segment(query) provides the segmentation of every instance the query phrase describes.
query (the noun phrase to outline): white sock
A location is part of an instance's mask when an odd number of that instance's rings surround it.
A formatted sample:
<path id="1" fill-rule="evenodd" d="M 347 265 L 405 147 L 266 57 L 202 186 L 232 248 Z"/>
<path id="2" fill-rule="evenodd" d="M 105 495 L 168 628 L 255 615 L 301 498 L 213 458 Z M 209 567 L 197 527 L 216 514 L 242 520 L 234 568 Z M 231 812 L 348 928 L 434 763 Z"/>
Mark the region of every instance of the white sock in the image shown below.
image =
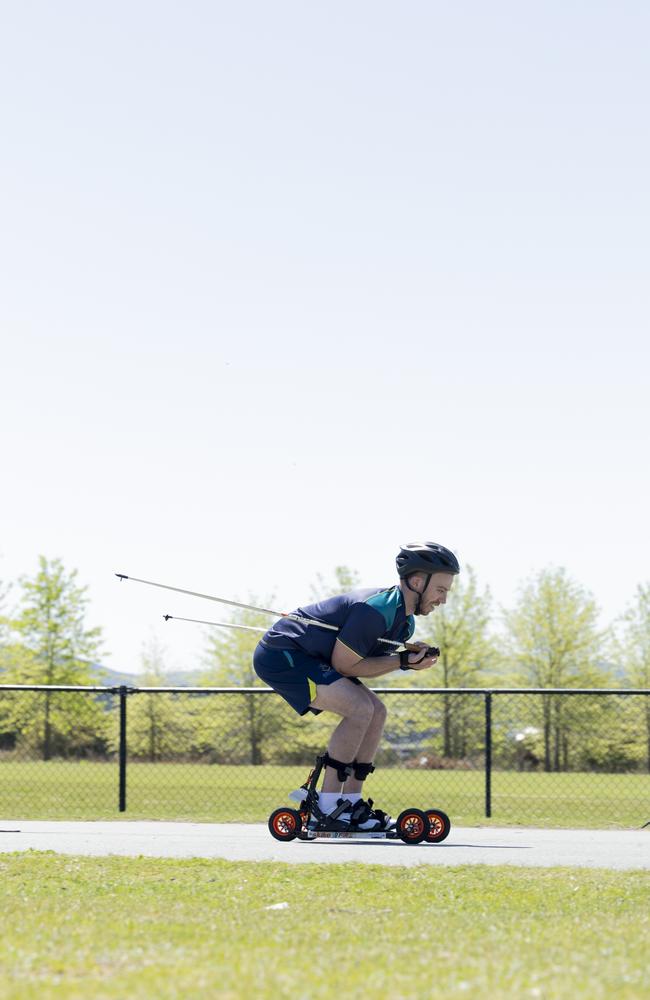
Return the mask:
<path id="1" fill-rule="evenodd" d="M 325 814 L 329 814 L 336 808 L 338 801 L 342 796 L 342 792 L 319 792 L 319 805 L 321 809 Z"/>

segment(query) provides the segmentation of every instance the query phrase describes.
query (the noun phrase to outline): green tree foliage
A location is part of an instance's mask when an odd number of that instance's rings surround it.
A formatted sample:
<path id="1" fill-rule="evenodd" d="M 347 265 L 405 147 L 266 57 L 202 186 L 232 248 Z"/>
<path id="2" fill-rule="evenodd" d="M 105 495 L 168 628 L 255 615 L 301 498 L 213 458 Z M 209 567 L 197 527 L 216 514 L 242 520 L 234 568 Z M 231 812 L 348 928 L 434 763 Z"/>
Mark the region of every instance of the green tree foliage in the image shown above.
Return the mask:
<path id="1" fill-rule="evenodd" d="M 10 588 L 0 580 L 0 683 L 7 683 L 7 672 L 13 661 L 16 651 L 11 645 L 9 629 L 10 619 L 6 611 L 6 599 Z M 0 696 L 0 750 L 11 748 L 15 745 L 16 735 L 12 719 L 12 696 L 4 691 Z"/>
<path id="2" fill-rule="evenodd" d="M 41 555 L 37 574 L 32 578 L 23 578 L 21 602 L 11 627 L 18 640 L 9 650 L 2 679 L 8 683 L 55 685 L 80 685 L 93 684 L 92 667 L 99 654 L 101 629 L 87 627 L 85 619 L 88 600 L 85 587 L 77 586 L 77 571 L 66 572 L 60 559 L 48 560 Z M 45 761 L 55 754 L 65 754 L 86 747 L 97 750 L 105 732 L 105 716 L 98 704 L 86 694 L 48 692 L 12 700 L 5 726 L 10 721 L 22 741 L 39 750 Z"/>
<path id="3" fill-rule="evenodd" d="M 597 625 L 598 609 L 591 595 L 568 575 L 564 568 L 547 568 L 521 587 L 515 608 L 504 612 L 506 631 L 505 650 L 508 666 L 514 683 L 526 686 L 548 688 L 576 688 L 601 686 L 606 679 L 597 664 L 604 638 Z M 596 708 L 596 699 L 576 701 L 544 694 L 541 698 L 541 727 L 543 734 L 544 770 L 561 770 L 570 766 L 571 744 L 578 745 L 590 728 L 590 715 Z"/>
<path id="4" fill-rule="evenodd" d="M 474 570 L 469 565 L 454 582 L 447 604 L 438 608 L 426 618 L 416 619 L 418 626 L 416 638 L 440 648 L 441 654 L 438 663 L 432 670 L 408 675 L 410 682 L 423 687 L 439 686 L 449 688 L 482 686 L 489 672 L 493 671 L 497 655 L 495 643 L 489 632 L 491 613 L 491 597 L 488 589 L 481 590 Z M 444 695 L 441 700 L 442 754 L 448 758 L 463 758 L 477 751 L 476 736 L 482 732 L 480 719 L 481 707 L 479 700 L 460 696 Z"/>
<path id="5" fill-rule="evenodd" d="M 202 708 L 197 739 L 206 749 L 211 748 L 214 758 L 224 762 L 261 764 L 269 760 L 274 754 L 278 741 L 282 741 L 282 731 L 286 726 L 286 717 L 280 697 L 242 693 L 202 699 Z M 255 673 L 253 666 L 253 653 L 262 633 L 238 628 L 223 629 L 209 633 L 205 660 L 206 670 L 201 679 L 202 685 L 240 688 L 265 686 Z M 272 623 L 269 617 L 252 611 L 242 610 L 233 616 L 232 623 L 254 629 L 267 629 Z M 257 604 L 256 598 L 250 597 L 248 603 Z"/>
<path id="6" fill-rule="evenodd" d="M 49 561 L 43 555 L 39 559 L 39 571 L 33 579 L 25 578 L 21 580 L 23 592 L 21 606 L 11 625 L 19 636 L 22 645 L 31 654 L 24 672 L 24 683 L 61 684 L 90 684 L 92 680 L 92 665 L 98 659 L 101 642 L 101 629 L 86 627 L 87 588 L 77 586 L 77 570 L 67 573 L 59 559 Z"/>
<path id="7" fill-rule="evenodd" d="M 428 618 L 416 619 L 417 627 L 416 638 L 440 648 L 441 654 L 436 669 L 442 687 L 479 687 L 485 675 L 493 668 L 496 651 L 495 643 L 489 632 L 491 616 L 491 595 L 487 588 L 481 591 L 474 570 L 469 565 L 455 581 L 446 605 L 438 607 Z M 426 679 L 428 687 L 432 682 L 430 674 L 426 672 L 416 676 L 421 680 Z"/>
<path id="8" fill-rule="evenodd" d="M 650 689 L 650 584 L 638 586 L 634 599 L 616 623 L 616 634 L 614 647 L 620 658 L 625 670 L 625 680 L 628 685 Z"/>
<path id="9" fill-rule="evenodd" d="M 624 668 L 624 682 L 626 686 L 650 689 L 650 584 L 638 586 L 634 599 L 616 623 L 615 636 L 613 646 L 615 654 Z M 640 699 L 634 698 L 627 699 L 630 712 L 639 722 L 638 730 L 644 734 L 646 768 L 650 771 L 650 696 Z"/>
<path id="10" fill-rule="evenodd" d="M 347 593 L 360 587 L 360 575 L 356 570 L 345 565 L 335 567 L 333 580 L 329 580 L 321 574 L 317 574 L 315 581 L 311 586 L 310 599 L 312 603 L 332 596 Z"/>
<path id="11" fill-rule="evenodd" d="M 517 679 L 524 684 L 537 687 L 580 687 L 601 679 L 595 664 L 604 638 L 597 628 L 598 611 L 592 596 L 581 586 L 570 578 L 564 568 L 544 570 L 521 588 L 515 608 L 503 613 L 507 631 L 506 646 L 509 662 Z"/>
<path id="12" fill-rule="evenodd" d="M 130 756 L 152 762 L 192 754 L 195 741 L 195 722 L 189 696 L 175 693 L 148 693 L 131 694 L 127 704 L 127 743 Z M 141 687 L 166 687 L 168 683 L 164 660 L 165 654 L 164 647 L 153 638 L 143 649 L 141 659 L 142 666 Z M 113 734 L 112 746 L 117 747 L 119 737 L 116 728 Z"/>
<path id="13" fill-rule="evenodd" d="M 3 669 L 3 665 L 2 654 L 9 641 L 9 628 L 10 620 L 6 613 L 6 602 L 10 587 L 0 580 L 0 675 Z"/>

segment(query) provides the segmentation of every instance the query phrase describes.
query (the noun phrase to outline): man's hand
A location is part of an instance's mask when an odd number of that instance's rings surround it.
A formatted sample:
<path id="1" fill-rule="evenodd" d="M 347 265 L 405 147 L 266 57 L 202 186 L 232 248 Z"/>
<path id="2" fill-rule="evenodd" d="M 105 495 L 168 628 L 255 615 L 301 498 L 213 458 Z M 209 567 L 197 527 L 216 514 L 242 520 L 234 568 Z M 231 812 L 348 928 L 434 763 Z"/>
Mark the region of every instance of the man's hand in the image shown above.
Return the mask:
<path id="1" fill-rule="evenodd" d="M 409 645 L 417 647 L 417 652 L 409 652 L 408 659 L 409 668 L 415 670 L 422 670 L 427 669 L 434 665 L 437 661 L 439 656 L 439 651 L 435 649 L 435 655 L 431 655 L 434 653 L 434 648 L 430 647 L 425 643 L 421 642 L 417 642 Z"/>

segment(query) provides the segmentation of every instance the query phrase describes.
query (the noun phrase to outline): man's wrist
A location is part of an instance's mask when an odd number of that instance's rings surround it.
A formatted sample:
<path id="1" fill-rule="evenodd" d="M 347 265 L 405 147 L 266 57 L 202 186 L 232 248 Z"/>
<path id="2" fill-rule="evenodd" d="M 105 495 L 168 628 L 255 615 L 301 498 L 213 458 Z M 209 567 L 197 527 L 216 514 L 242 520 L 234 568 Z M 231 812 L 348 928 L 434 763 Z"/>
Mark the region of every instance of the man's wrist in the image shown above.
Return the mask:
<path id="1" fill-rule="evenodd" d="M 408 670 L 413 669 L 408 660 L 409 654 L 407 650 L 399 652 L 399 665 L 401 670 Z"/>

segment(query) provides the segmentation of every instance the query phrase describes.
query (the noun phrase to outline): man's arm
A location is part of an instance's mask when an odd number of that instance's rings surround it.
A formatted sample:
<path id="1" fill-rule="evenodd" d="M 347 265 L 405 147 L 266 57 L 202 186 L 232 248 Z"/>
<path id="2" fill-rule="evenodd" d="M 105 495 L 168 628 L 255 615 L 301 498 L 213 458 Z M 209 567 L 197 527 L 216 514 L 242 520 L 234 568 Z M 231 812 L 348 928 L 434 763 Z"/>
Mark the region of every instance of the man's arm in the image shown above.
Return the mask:
<path id="1" fill-rule="evenodd" d="M 398 655 L 393 655 L 378 657 L 362 658 L 356 653 L 339 640 L 337 640 L 332 655 L 332 666 L 344 676 L 373 678 L 381 676 L 400 669 L 400 659 Z M 418 659 L 419 653 L 411 653 L 409 657 L 409 663 L 412 669 L 421 670 L 433 666 L 437 661 L 437 657 L 425 657 Z M 425 643 L 421 643 L 420 648 L 427 648 Z"/>

